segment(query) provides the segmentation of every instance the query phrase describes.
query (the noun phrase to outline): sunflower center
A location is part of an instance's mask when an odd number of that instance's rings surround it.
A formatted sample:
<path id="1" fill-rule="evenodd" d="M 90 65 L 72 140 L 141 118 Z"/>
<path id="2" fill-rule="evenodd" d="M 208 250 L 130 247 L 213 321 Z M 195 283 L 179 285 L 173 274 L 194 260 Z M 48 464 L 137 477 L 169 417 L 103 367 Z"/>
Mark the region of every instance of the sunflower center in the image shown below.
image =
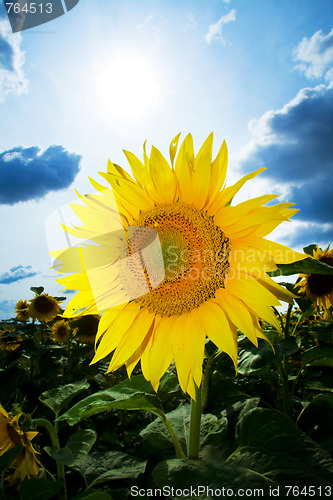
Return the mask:
<path id="1" fill-rule="evenodd" d="M 230 246 L 229 241 L 220 228 L 215 225 L 212 217 L 205 212 L 198 210 L 192 206 L 179 202 L 168 205 L 160 206 L 141 214 L 134 224 L 138 226 L 152 227 L 157 231 L 159 238 L 163 257 L 165 276 L 162 282 L 148 293 L 134 300 L 151 312 L 164 316 L 179 315 L 191 311 L 214 296 L 217 289 L 224 287 L 224 282 L 229 266 L 229 260 Z"/>
<path id="2" fill-rule="evenodd" d="M 333 275 L 312 274 L 308 278 L 308 286 L 311 292 L 320 297 L 333 292 Z M 329 265 L 333 268 L 333 257 L 328 256 L 324 256 L 319 259 L 320 261 Z"/>
<path id="3" fill-rule="evenodd" d="M 34 304 L 35 310 L 39 313 L 48 313 L 52 311 L 54 307 L 54 303 L 49 298 L 44 295 L 40 295 L 35 299 Z"/>

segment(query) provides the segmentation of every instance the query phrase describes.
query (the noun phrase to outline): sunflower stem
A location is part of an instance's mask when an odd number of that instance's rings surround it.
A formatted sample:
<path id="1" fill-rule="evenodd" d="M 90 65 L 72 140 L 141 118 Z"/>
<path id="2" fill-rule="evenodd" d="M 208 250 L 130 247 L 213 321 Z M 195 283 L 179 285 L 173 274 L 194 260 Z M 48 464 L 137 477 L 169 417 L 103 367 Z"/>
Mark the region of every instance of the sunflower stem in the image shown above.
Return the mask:
<path id="1" fill-rule="evenodd" d="M 177 458 L 182 459 L 186 459 L 186 457 L 181 447 L 180 443 L 176 434 L 170 423 L 166 417 L 164 416 L 162 420 L 164 424 L 169 432 L 173 442 L 175 449 Z"/>
<path id="2" fill-rule="evenodd" d="M 201 393 L 202 403 L 202 411 L 205 407 L 207 402 L 208 397 L 208 393 L 210 377 L 212 369 L 213 362 L 215 358 L 213 357 L 207 356 L 207 362 L 203 377 Z"/>
<path id="3" fill-rule="evenodd" d="M 282 372 L 283 374 L 282 378 L 283 400 L 283 411 L 289 416 L 291 409 L 291 396 L 289 388 L 289 375 L 288 356 L 284 355 L 283 358 L 283 364 L 282 362 L 283 368 Z M 289 304 L 286 316 L 286 320 L 284 329 L 284 333 L 285 339 L 288 339 L 290 335 L 289 331 L 291 314 L 293 308 L 293 304 Z"/>
<path id="4" fill-rule="evenodd" d="M 46 419 L 40 418 L 36 418 L 38 419 L 33 419 L 33 424 L 37 426 L 44 427 L 48 431 L 52 444 L 56 449 L 60 449 L 59 439 L 55 427 L 51 423 L 51 422 Z M 64 465 L 60 463 L 60 462 L 56 460 L 57 468 L 57 472 L 58 480 L 62 480 L 64 485 L 63 492 L 63 496 L 60 497 L 67 500 L 66 486 L 65 479 Z"/>
<path id="5" fill-rule="evenodd" d="M 200 437 L 201 417 L 202 413 L 201 390 L 201 386 L 199 387 L 195 386 L 195 401 L 193 398 L 191 401 L 190 431 L 188 451 L 188 458 L 190 459 L 199 460 Z"/>

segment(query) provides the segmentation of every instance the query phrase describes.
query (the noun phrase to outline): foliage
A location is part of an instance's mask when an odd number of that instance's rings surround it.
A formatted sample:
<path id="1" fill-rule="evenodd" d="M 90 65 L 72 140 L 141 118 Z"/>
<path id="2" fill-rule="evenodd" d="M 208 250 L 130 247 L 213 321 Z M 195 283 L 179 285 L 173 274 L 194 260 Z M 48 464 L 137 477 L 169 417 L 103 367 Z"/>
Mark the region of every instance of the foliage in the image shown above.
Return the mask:
<path id="1" fill-rule="evenodd" d="M 177 489 L 207 485 L 213 488 L 230 488 L 235 492 L 240 488 L 262 488 L 267 497 L 269 489 L 287 486 L 323 488 L 330 485 L 333 469 L 333 438 L 331 425 L 333 413 L 333 330 L 332 323 L 316 312 L 306 298 L 297 296 L 297 307 L 282 315 L 276 311 L 284 328 L 283 336 L 266 324 L 263 328 L 271 344 L 261 340 L 257 349 L 241 334 L 239 340 L 239 361 L 237 377 L 229 357 L 216 350 L 208 340 L 206 345 L 205 378 L 208 397 L 203 397 L 204 405 L 200 435 L 200 460 L 186 460 L 190 430 L 190 400 L 180 390 L 173 364 L 164 376 L 156 393 L 136 367 L 130 381 L 123 369 L 113 374 L 106 374 L 107 365 L 105 361 L 90 365 L 94 349 L 91 332 L 85 331 L 80 319 L 70 322 L 72 333 L 66 342 L 58 345 L 50 335 L 52 326 L 59 317 L 48 323 L 22 322 L 13 319 L 1 322 L 0 378 L 1 402 L 8 412 L 14 408 L 24 413 L 23 426 L 39 432 L 34 441 L 42 467 L 39 477 L 26 478 L 21 485 L 11 483 L 10 476 L 13 464 L 22 447 L 14 447 L 0 456 L 1 493 L 7 500 L 52 499 L 61 498 L 95 500 L 131 498 L 131 486 L 151 491 L 166 486 Z M 200 498 L 215 498 L 214 493 L 203 492 Z M 35 294 L 43 292 L 43 287 L 32 287 Z M 303 262 L 306 269 L 314 263 L 309 259 Z M 290 283 L 285 283 L 288 288 L 294 290 Z"/>

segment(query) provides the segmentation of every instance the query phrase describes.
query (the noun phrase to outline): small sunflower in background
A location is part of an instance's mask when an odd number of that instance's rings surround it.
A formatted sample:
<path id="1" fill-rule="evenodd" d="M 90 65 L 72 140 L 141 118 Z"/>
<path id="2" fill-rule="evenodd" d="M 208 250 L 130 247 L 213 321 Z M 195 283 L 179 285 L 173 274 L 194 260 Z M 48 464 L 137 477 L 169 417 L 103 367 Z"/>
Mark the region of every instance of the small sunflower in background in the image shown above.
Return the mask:
<path id="1" fill-rule="evenodd" d="M 28 309 L 29 305 L 27 300 L 19 300 L 15 306 L 16 318 L 18 321 L 25 322 L 30 318 L 30 314 Z"/>
<path id="2" fill-rule="evenodd" d="M 76 318 L 71 324 L 76 326 L 73 331 L 73 335 L 81 342 L 89 344 L 93 344 L 95 342 L 95 338 L 98 330 L 99 321 L 100 319 L 99 315 L 87 315 L 80 318 Z"/>
<path id="3" fill-rule="evenodd" d="M 299 293 L 304 293 L 312 302 L 316 311 L 324 311 L 324 318 L 329 318 L 331 315 L 331 308 L 333 305 L 333 275 L 315 274 L 300 274 L 301 281 L 296 284 L 299 289 Z M 330 266 L 333 267 L 333 250 L 329 249 L 330 245 L 323 251 L 318 245 L 313 251 L 312 257 L 317 260 Z"/>
<path id="4" fill-rule="evenodd" d="M 32 318 L 38 320 L 42 322 L 46 322 L 50 321 L 56 317 L 60 311 L 60 307 L 58 301 L 53 297 L 45 293 L 40 293 L 42 294 L 37 294 L 34 298 L 30 300 L 30 304 L 27 311 Z"/>
<path id="5" fill-rule="evenodd" d="M 17 349 L 20 345 L 21 344 L 17 342 L 21 342 L 22 338 L 16 334 L 14 330 L 10 330 L 6 329 L 4 330 L 0 330 L 0 349 L 4 351 L 13 351 Z"/>
<path id="6" fill-rule="evenodd" d="M 28 479 L 33 476 L 38 476 L 40 469 L 40 463 L 36 455 L 38 453 L 34 448 L 31 442 L 39 432 L 33 431 L 24 432 L 21 428 L 19 422 L 22 413 L 18 414 L 11 418 L 0 403 L 0 456 L 10 449 L 18 445 L 22 445 L 23 449 L 15 460 L 12 465 L 16 469 L 11 477 L 11 482 L 22 481 L 27 477 Z"/>
<path id="7" fill-rule="evenodd" d="M 51 329 L 51 335 L 56 342 L 61 343 L 65 343 L 68 339 L 71 332 L 71 329 L 68 323 L 64 320 L 59 320 L 54 323 Z"/>
<path id="8" fill-rule="evenodd" d="M 297 212 L 288 202 L 267 206 L 277 195 L 263 195 L 231 207 L 231 200 L 247 181 L 256 177 L 264 168 L 248 174 L 233 185 L 225 187 L 227 168 L 227 148 L 224 141 L 214 161 L 212 157 L 213 134 L 209 135 L 195 157 L 191 133 L 187 135 L 176 156 L 180 133 L 170 144 L 170 164 L 154 145 L 149 158 L 144 145 L 143 164 L 132 152 L 124 151 L 133 173 L 134 179 L 120 166 L 108 162 L 108 172 L 100 174 L 112 187 L 106 187 L 91 179 L 92 185 L 99 191 L 99 195 L 77 195 L 86 206 L 71 204 L 73 210 L 84 224 L 80 226 L 63 226 L 68 233 L 93 243 L 51 252 L 59 272 L 75 274 L 56 280 L 67 289 L 79 291 L 67 305 L 64 317 L 73 318 L 84 315 L 102 313 L 96 337 L 97 350 L 93 362 L 99 361 L 114 351 L 108 370 L 113 371 L 125 364 L 129 377 L 139 360 L 144 376 L 156 390 L 163 374 L 174 359 L 181 389 L 195 399 L 195 387 L 201 384 L 205 342 L 207 336 L 221 350 L 227 353 L 237 367 L 237 328 L 257 346 L 259 338 L 266 338 L 259 323 L 258 317 L 280 330 L 280 325 L 272 309 L 281 300 L 292 302 L 295 296 L 271 279 L 267 272 L 277 269 L 276 264 L 293 262 L 307 257 L 264 237 Z M 150 237 L 155 231 L 159 245 L 155 253 Z M 123 262 L 128 265 L 122 281 L 119 271 Z M 150 248 L 143 265 L 138 256 Z"/>

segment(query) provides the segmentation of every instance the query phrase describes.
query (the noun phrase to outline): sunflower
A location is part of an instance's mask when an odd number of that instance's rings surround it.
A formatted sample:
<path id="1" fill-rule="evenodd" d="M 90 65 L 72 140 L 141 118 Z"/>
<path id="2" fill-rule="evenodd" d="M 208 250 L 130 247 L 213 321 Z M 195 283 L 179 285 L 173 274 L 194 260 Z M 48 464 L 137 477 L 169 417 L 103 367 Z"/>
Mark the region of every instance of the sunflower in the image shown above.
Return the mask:
<path id="1" fill-rule="evenodd" d="M 30 300 L 30 304 L 27 311 L 30 316 L 34 319 L 38 319 L 39 321 L 43 321 L 48 322 L 55 318 L 58 314 L 60 310 L 60 306 L 55 298 L 45 293 L 37 295 L 34 298 Z"/>
<path id="2" fill-rule="evenodd" d="M 28 309 L 29 305 L 27 300 L 19 300 L 16 305 L 15 308 L 16 316 L 17 320 L 23 322 L 27 321 L 28 318 L 29 320 L 30 315 Z"/>
<path id="3" fill-rule="evenodd" d="M 323 311 L 326 319 L 330 316 L 330 309 L 333 304 L 333 275 L 313 274 L 301 274 L 299 277 L 303 279 L 296 284 L 300 293 L 305 293 L 307 297 L 311 300 L 314 305 L 316 310 Z M 329 250 L 330 245 L 323 251 L 318 245 L 313 251 L 313 258 L 330 266 L 333 267 L 333 249 Z"/>
<path id="4" fill-rule="evenodd" d="M 40 463 L 36 456 L 36 451 L 32 445 L 31 442 L 39 432 L 26 432 L 21 429 L 19 424 L 19 420 L 22 414 L 18 414 L 11 418 L 0 403 L 0 456 L 10 449 L 18 445 L 22 445 L 23 449 L 13 463 L 15 470 L 12 477 L 13 481 L 19 480 L 22 482 L 26 477 L 37 476 L 39 473 L 39 467 Z"/>
<path id="5" fill-rule="evenodd" d="M 94 344 L 96 335 L 98 329 L 99 321 L 99 316 L 95 315 L 87 315 L 81 317 L 83 318 L 78 318 L 73 324 L 78 325 L 73 331 L 73 335 L 77 336 L 77 339 L 82 342 L 89 344 Z"/>
<path id="6" fill-rule="evenodd" d="M 59 320 L 54 323 L 51 330 L 51 334 L 53 337 L 53 339 L 59 343 L 63 343 L 67 341 L 69 337 L 69 335 L 71 331 L 69 324 L 64 320 Z"/>
<path id="7" fill-rule="evenodd" d="M 0 349 L 4 351 L 13 351 L 17 349 L 20 345 L 19 342 L 23 339 L 19 336 L 15 335 L 14 331 L 5 329 L 6 330 L 0 330 Z"/>
<path id="8" fill-rule="evenodd" d="M 266 272 L 276 269 L 276 263 L 288 263 L 306 257 L 284 246 L 263 238 L 283 221 L 288 220 L 298 210 L 287 208 L 292 204 L 282 203 L 264 207 L 277 195 L 267 195 L 248 200 L 236 206 L 230 206 L 232 199 L 246 181 L 255 178 L 263 169 L 250 173 L 231 186 L 224 187 L 227 168 L 227 148 L 224 141 L 216 157 L 212 162 L 213 133 L 209 135 L 195 157 L 191 133 L 186 137 L 176 155 L 179 139 L 179 133 L 170 144 L 171 167 L 159 150 L 153 147 L 149 158 L 144 144 L 144 163 L 129 151 L 124 151 L 133 173 L 135 180 L 122 168 L 109 162 L 108 173 L 100 173 L 112 189 L 90 180 L 100 195 L 78 195 L 85 205 L 70 205 L 84 224 L 77 227 L 62 226 L 69 233 L 93 243 L 52 252 L 58 272 L 76 273 L 57 280 L 68 289 L 79 291 L 67 305 L 64 317 L 103 312 L 96 337 L 96 353 L 92 362 L 96 362 L 114 351 L 108 370 L 113 372 L 125 363 L 129 377 L 140 359 L 143 374 L 156 390 L 163 374 L 174 359 L 181 388 L 194 399 L 196 386 L 200 387 L 206 336 L 237 365 L 237 328 L 257 346 L 259 338 L 266 338 L 258 322 L 259 318 L 279 329 L 279 324 L 271 307 L 279 305 L 279 299 L 291 302 L 294 296 L 271 279 Z"/>

